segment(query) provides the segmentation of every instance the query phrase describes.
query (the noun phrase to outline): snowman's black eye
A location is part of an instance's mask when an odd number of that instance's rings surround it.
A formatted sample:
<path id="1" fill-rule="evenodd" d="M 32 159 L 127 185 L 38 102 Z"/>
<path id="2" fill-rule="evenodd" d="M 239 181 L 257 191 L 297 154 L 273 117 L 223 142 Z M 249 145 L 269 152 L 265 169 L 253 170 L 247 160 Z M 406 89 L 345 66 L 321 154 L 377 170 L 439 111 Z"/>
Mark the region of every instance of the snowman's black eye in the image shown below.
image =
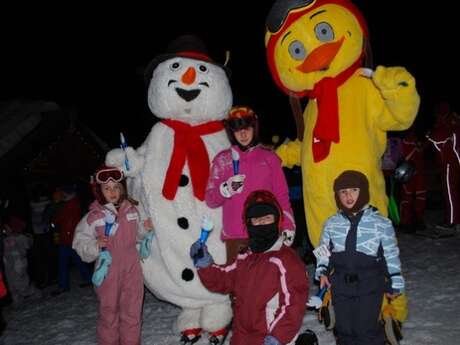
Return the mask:
<path id="1" fill-rule="evenodd" d="M 171 71 L 176 71 L 180 69 L 181 68 L 181 64 L 180 63 L 176 61 L 177 62 L 173 62 L 169 67 Z"/>
<path id="2" fill-rule="evenodd" d="M 208 70 L 207 66 L 203 65 L 199 65 L 199 68 L 198 66 L 199 71 L 203 73 L 207 73 L 208 71 Z"/>

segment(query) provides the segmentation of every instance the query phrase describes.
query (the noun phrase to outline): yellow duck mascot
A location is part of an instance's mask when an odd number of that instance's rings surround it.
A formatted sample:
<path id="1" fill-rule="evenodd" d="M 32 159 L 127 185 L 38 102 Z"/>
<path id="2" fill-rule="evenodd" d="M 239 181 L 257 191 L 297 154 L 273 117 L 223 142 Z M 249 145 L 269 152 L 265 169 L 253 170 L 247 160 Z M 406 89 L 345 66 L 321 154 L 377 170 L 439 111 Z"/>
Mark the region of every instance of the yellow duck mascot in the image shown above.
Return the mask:
<path id="1" fill-rule="evenodd" d="M 420 101 L 412 75 L 402 67 L 379 67 L 374 71 L 362 67 L 368 44 L 368 29 L 364 18 L 358 9 L 348 0 L 276 0 L 268 16 L 265 42 L 269 68 L 275 82 L 286 94 L 299 98 L 306 97 L 310 99 L 303 115 L 304 129 L 302 142 L 297 140 L 280 146 L 277 151 L 285 166 L 302 165 L 305 211 L 310 239 L 314 247 L 318 245 L 324 221 L 337 211 L 332 187 L 334 179 L 345 170 L 358 170 L 366 175 L 370 184 L 371 204 L 377 207 L 386 216 L 388 201 L 385 191 L 385 184 L 380 164 L 386 145 L 386 132 L 407 129 L 413 122 L 418 110 Z M 406 318 L 407 311 L 404 305 L 396 317 L 402 321 Z M 405 305 L 404 297 L 397 302 Z"/>

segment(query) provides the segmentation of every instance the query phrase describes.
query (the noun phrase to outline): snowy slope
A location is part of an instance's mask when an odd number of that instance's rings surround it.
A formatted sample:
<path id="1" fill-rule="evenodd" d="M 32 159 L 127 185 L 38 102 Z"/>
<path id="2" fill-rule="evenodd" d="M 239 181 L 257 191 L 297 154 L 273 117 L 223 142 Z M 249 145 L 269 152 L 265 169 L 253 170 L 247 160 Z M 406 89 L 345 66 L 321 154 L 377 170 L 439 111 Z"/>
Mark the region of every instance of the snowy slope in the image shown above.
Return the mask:
<path id="1" fill-rule="evenodd" d="M 399 236 L 403 269 L 407 282 L 409 305 L 409 318 L 403 329 L 404 339 L 400 345 L 456 345 L 460 343 L 460 234 L 453 238 L 435 240 L 403 234 Z M 19 308 L 6 307 L 4 314 L 9 322 L 8 327 L 0 341 L 3 345 L 91 345 L 96 343 L 96 333 L 95 328 L 97 313 L 97 303 L 95 295 L 91 288 L 80 289 L 77 285 L 68 293 L 55 297 L 44 297 Z M 179 312 L 178 308 L 158 300 L 147 291 L 144 308 L 142 337 L 144 345 L 177 345 L 179 337 L 174 328 L 174 320 Z M 331 345 L 335 344 L 332 334 L 324 330 L 324 326 L 318 323 L 315 313 L 309 312 L 305 315 L 303 327 L 312 329 L 319 335 L 320 345 Z M 197 345 L 207 344 L 204 338 Z M 313 284 L 311 293 L 315 293 L 317 289 Z M 78 277 L 74 277 L 74 284 L 78 284 Z M 309 272 L 314 267 L 308 267 Z"/>

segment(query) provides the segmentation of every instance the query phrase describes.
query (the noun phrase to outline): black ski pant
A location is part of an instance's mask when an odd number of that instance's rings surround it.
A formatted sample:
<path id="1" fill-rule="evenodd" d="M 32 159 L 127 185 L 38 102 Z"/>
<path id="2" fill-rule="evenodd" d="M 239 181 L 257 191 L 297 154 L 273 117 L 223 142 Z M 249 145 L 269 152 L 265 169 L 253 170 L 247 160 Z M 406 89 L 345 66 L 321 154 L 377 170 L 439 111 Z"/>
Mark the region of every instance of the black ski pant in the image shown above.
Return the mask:
<path id="1" fill-rule="evenodd" d="M 336 324 L 335 328 L 337 336 L 337 345 L 384 345 L 384 336 L 383 327 L 379 321 L 379 317 L 384 293 L 384 278 L 382 274 L 364 279 L 355 274 L 333 274 L 331 291 L 332 293 L 332 303 L 334 308 L 336 319 Z"/>

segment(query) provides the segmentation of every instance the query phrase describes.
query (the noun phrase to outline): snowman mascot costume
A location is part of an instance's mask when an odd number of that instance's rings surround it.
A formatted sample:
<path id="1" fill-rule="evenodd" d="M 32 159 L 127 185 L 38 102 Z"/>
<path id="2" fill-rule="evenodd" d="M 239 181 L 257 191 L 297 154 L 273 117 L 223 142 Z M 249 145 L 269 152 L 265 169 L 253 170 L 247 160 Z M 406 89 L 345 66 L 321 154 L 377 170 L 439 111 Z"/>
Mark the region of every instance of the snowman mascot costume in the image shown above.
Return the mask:
<path id="1" fill-rule="evenodd" d="M 156 233 L 152 240 L 150 254 L 142 263 L 145 286 L 159 298 L 179 306 L 183 309 L 177 319 L 177 328 L 181 333 L 181 344 L 193 344 L 200 338 L 202 330 L 208 332 L 209 344 L 220 344 L 233 317 L 229 296 L 209 292 L 201 283 L 189 254 L 190 247 L 200 236 L 202 216 L 208 217 L 215 226 L 207 241 L 208 248 L 217 263 L 224 264 L 226 257 L 225 247 L 220 238 L 222 223 L 221 208 L 209 209 L 204 202 L 205 189 L 210 171 L 210 163 L 216 154 L 230 146 L 222 121 L 228 113 L 232 104 L 232 94 L 226 67 L 211 60 L 202 41 L 194 36 L 181 36 L 170 43 L 166 53 L 156 57 L 150 62 L 145 74 L 148 85 L 148 104 L 150 109 L 161 121 L 154 125 L 143 145 L 136 150 L 130 147 L 111 150 L 106 157 L 106 165 L 120 167 L 128 177 L 128 188 L 132 196 L 140 202 L 140 213 L 142 218 L 151 219 Z"/>

